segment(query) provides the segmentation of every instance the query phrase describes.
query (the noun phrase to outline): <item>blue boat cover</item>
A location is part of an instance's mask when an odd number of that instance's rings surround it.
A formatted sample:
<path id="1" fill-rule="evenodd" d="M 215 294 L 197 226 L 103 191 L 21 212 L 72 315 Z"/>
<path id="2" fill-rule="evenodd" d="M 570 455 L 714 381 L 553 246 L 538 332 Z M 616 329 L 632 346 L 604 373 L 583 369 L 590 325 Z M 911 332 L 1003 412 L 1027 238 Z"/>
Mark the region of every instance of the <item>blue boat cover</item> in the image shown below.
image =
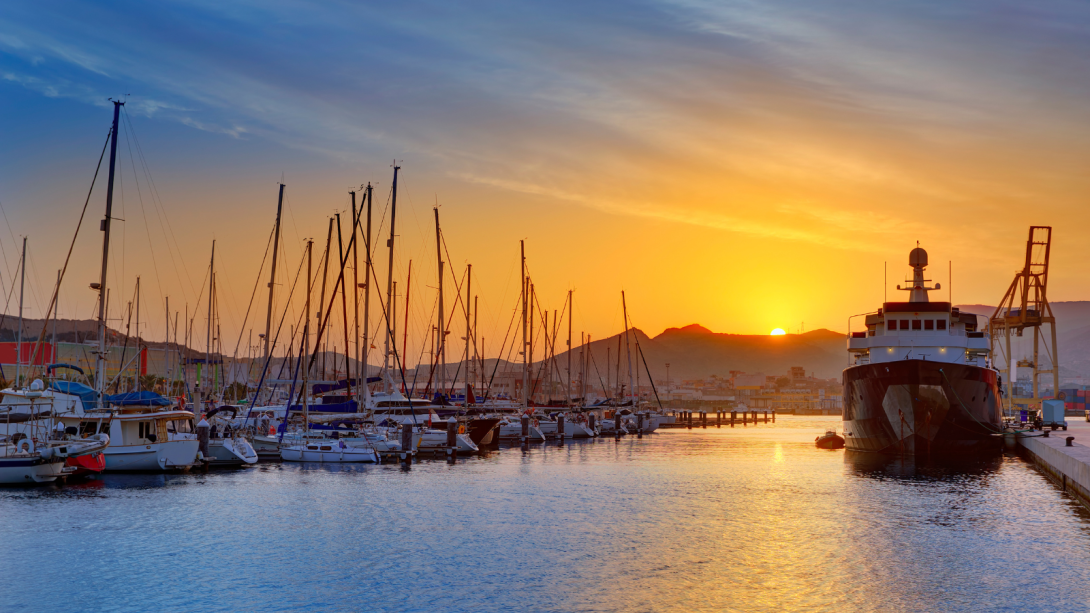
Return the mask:
<path id="1" fill-rule="evenodd" d="M 82 383 L 71 381 L 58 380 L 51 382 L 50 387 L 59 392 L 77 396 L 81 399 L 85 409 L 91 409 L 95 407 L 97 402 L 97 395 L 94 389 Z"/>
<path id="2" fill-rule="evenodd" d="M 171 406 L 173 402 L 157 393 L 149 391 L 139 391 L 105 396 L 105 400 L 110 403 L 119 406 Z"/>
<path id="3" fill-rule="evenodd" d="M 314 384 L 312 387 L 314 394 L 321 394 L 337 390 L 344 389 L 357 384 L 357 380 L 353 378 L 354 379 L 342 379 L 335 383 L 328 383 Z M 368 377 L 366 383 L 374 383 L 380 381 L 380 377 Z"/>
<path id="4" fill-rule="evenodd" d="M 353 400 L 348 402 L 325 404 L 319 404 L 309 405 L 312 411 L 324 413 L 357 413 L 358 403 Z M 300 404 L 290 406 L 290 412 L 302 412 L 304 407 Z"/>

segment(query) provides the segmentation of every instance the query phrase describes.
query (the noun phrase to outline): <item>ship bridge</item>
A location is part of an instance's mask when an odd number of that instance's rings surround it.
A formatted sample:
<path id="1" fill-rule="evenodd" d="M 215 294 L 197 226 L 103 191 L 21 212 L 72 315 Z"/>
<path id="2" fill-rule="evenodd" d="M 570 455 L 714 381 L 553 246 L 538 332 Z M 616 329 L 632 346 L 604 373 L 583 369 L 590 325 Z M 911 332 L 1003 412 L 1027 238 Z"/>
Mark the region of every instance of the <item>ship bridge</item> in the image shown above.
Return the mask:
<path id="1" fill-rule="evenodd" d="M 976 314 L 962 312 L 947 302 L 929 302 L 928 292 L 940 289 L 939 283 L 929 288 L 922 272 L 927 264 L 927 253 L 917 246 L 910 254 L 910 265 L 913 269 L 913 279 L 903 287 L 898 285 L 897 289 L 910 292 L 910 300 L 906 302 L 885 302 L 877 312 L 865 315 L 866 331 L 850 332 L 847 347 L 852 359 L 852 365 L 859 365 L 912 359 L 975 365 L 986 367 L 991 345 L 986 334 L 979 328 Z"/>

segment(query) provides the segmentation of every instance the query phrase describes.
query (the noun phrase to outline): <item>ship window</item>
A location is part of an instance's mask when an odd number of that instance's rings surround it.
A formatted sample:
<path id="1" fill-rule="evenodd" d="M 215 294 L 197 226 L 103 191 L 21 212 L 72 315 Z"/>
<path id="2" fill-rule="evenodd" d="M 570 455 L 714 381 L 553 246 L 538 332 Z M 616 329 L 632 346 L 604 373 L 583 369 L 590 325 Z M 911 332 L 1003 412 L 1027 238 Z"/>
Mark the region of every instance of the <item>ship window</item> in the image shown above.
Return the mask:
<path id="1" fill-rule="evenodd" d="M 924 320 L 924 329 L 927 330 L 933 330 L 934 328 L 934 320 L 928 319 L 929 320 Z"/>
<path id="2" fill-rule="evenodd" d="M 908 330 L 909 328 L 909 320 L 900 320 L 900 329 L 903 330 Z"/>
<path id="3" fill-rule="evenodd" d="M 138 438 L 147 438 L 147 435 L 154 433 L 154 426 L 153 422 L 138 422 Z"/>
<path id="4" fill-rule="evenodd" d="M 945 319 L 939 319 L 941 320 L 936 320 L 936 326 L 938 330 L 946 330 L 946 325 L 947 323 Z"/>
<path id="5" fill-rule="evenodd" d="M 921 328 L 921 321 L 919 320 L 912 320 L 912 329 L 915 330 L 920 330 Z"/>

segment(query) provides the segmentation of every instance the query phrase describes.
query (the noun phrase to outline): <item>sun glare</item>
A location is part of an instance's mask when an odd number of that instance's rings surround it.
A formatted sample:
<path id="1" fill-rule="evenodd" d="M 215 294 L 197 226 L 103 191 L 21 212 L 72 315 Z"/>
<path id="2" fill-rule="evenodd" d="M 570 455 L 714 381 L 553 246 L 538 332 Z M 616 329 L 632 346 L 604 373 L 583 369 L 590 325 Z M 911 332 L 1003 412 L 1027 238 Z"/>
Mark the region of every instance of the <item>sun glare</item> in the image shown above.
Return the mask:
<path id="1" fill-rule="evenodd" d="M 777 329 L 772 330 L 770 334 L 774 336 L 784 335 L 787 333 L 781 328 L 775 328 Z"/>

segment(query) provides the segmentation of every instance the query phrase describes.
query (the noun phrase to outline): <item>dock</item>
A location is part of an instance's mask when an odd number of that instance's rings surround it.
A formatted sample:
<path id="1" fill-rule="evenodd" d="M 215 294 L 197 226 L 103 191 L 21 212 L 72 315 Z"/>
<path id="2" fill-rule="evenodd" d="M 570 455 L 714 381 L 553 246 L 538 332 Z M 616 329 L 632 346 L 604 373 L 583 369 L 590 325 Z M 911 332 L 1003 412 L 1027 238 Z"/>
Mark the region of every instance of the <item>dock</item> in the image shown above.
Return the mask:
<path id="1" fill-rule="evenodd" d="M 1082 418 L 1067 418 L 1068 430 L 1050 430 L 1047 437 L 1043 437 L 1040 431 L 1021 433 L 1017 435 L 1017 441 L 1020 448 L 1024 450 L 1037 467 L 1048 476 L 1067 493 L 1090 509 L 1090 424 Z"/>

